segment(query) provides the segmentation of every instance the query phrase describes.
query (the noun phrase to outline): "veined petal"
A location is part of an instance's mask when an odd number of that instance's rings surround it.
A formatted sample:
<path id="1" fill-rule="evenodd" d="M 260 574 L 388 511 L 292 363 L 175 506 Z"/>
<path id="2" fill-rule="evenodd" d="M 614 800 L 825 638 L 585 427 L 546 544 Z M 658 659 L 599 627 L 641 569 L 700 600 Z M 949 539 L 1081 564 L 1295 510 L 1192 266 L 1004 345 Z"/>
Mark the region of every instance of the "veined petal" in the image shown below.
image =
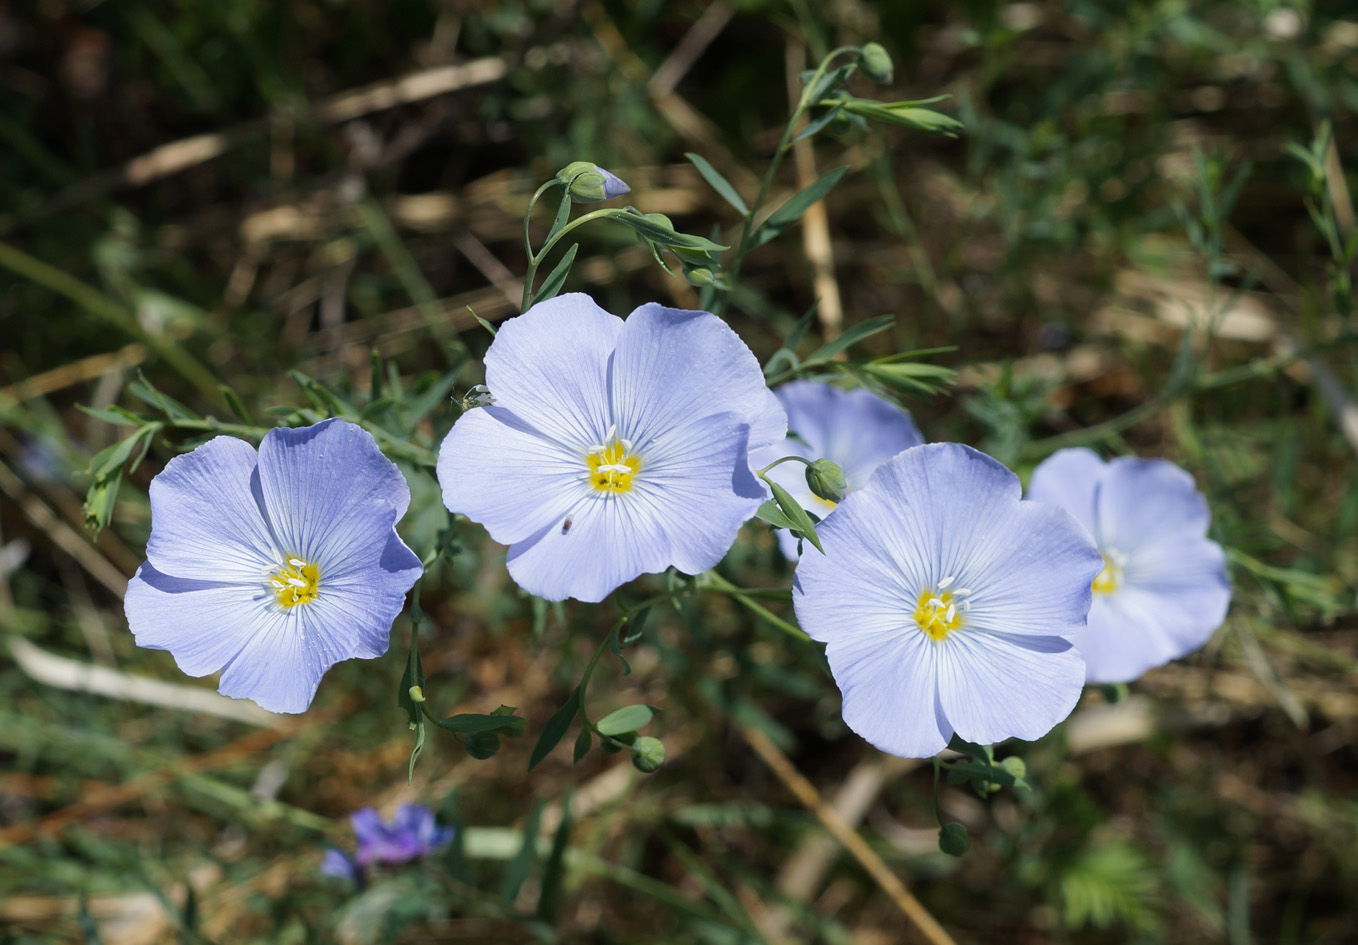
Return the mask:
<path id="1" fill-rule="evenodd" d="M 319 593 L 315 600 L 303 606 L 314 609 L 315 622 L 334 642 L 335 649 L 346 653 L 339 659 L 380 657 L 388 650 L 391 625 L 404 609 L 407 593 L 423 571 L 418 558 L 392 530 L 388 528 L 385 548 L 376 562 L 362 569 L 353 569 L 329 579 L 322 573 Z"/>
<path id="2" fill-rule="evenodd" d="M 747 346 L 724 321 L 707 312 L 672 309 L 651 302 L 634 310 L 625 322 L 614 353 L 612 388 L 614 416 L 623 435 L 635 437 L 637 449 L 644 452 L 649 435 L 681 425 L 690 418 L 731 412 L 750 426 L 749 444 L 756 447 L 780 440 L 786 432 L 786 415 L 776 397 L 767 389 L 759 363 Z"/>
<path id="3" fill-rule="evenodd" d="M 1065 509 L 1097 540 L 1095 509 L 1098 487 L 1107 467 L 1095 452 L 1085 448 L 1068 448 L 1056 452 L 1034 468 L 1026 496 L 1031 500 L 1050 503 Z"/>
<path id="4" fill-rule="evenodd" d="M 395 465 L 381 453 L 371 435 L 359 426 L 337 418 L 302 428 L 276 428 L 267 433 L 260 446 L 259 479 L 267 515 L 281 552 L 328 565 L 331 570 L 343 564 L 350 555 L 365 552 L 369 560 L 378 557 L 385 546 L 385 533 L 403 515 L 409 503 L 409 486 Z"/>
<path id="5" fill-rule="evenodd" d="M 1105 564 L 1087 531 L 1067 511 L 1054 505 L 1024 500 L 1016 505 L 1003 520 L 996 521 L 984 544 L 986 557 L 973 573 L 962 568 L 958 582 L 972 590 L 964 625 L 988 631 L 1015 634 L 1063 635 L 1083 630 L 1092 598 L 1091 584 Z"/>
<path id="6" fill-rule="evenodd" d="M 991 744 L 1010 736 L 1031 740 L 1038 738 L 1068 716 L 1080 697 L 1085 679 L 1085 662 L 1068 640 L 1051 637 L 963 631 L 951 634 L 938 645 L 939 695 L 946 716 L 961 737 L 976 744 Z"/>
<path id="7" fill-rule="evenodd" d="M 1209 507 L 1190 474 L 1167 460 L 1146 460 L 1129 457 L 1120 457 L 1111 461 L 1100 483 L 1097 501 L 1098 527 L 1096 535 L 1101 549 L 1114 549 L 1129 556 L 1144 544 L 1152 544 L 1174 537 L 1202 537 L 1206 534 L 1210 518 Z"/>
<path id="8" fill-rule="evenodd" d="M 186 454 L 174 457 L 151 483 L 150 496 L 154 529 L 147 547 L 147 558 L 154 566 L 182 578 L 216 582 L 258 583 L 268 568 L 276 564 L 278 554 L 259 501 L 256 451 L 245 441 L 220 435 Z"/>
<path id="9" fill-rule="evenodd" d="M 466 411 L 457 421 L 440 447 L 437 470 L 445 507 L 483 525 L 494 539 L 503 544 L 515 544 L 563 523 L 569 512 L 591 491 L 586 479 L 588 468 L 585 454 L 532 428 L 510 410 L 491 405 Z"/>
<path id="10" fill-rule="evenodd" d="M 273 602 L 273 595 L 267 592 L 261 579 L 249 585 L 215 583 L 164 575 L 148 561 L 140 567 L 129 583 L 125 597 L 125 612 L 137 646 L 170 651 L 181 671 L 191 676 L 200 677 L 220 670 L 244 648 L 256 624 L 264 620 Z"/>
<path id="11" fill-rule="evenodd" d="M 609 364 L 623 327 L 622 320 L 598 307 L 586 294 L 568 293 L 533 306 L 529 311 L 502 324 L 485 358 L 486 382 L 497 405 L 512 412 L 547 435 L 583 447 L 599 441 L 610 425 Z"/>
<path id="12" fill-rule="evenodd" d="M 843 718 L 850 728 L 879 749 L 905 758 L 927 758 L 945 748 L 954 731 L 939 702 L 937 649 L 923 633 L 848 633 L 831 641 L 825 652 L 835 679 L 843 694 Z"/>
<path id="13" fill-rule="evenodd" d="M 641 454 L 643 464 L 629 491 L 615 494 L 588 491 L 569 508 L 568 512 L 535 535 L 511 547 L 507 560 L 511 576 L 528 591 L 551 601 L 571 597 L 586 601 L 600 601 L 616 587 L 644 573 L 660 572 L 671 565 L 687 573 L 698 573 L 717 564 L 735 540 L 740 524 L 752 517 L 764 496 L 747 465 L 745 447 L 746 426 L 731 414 L 695 419 L 655 437 Z"/>

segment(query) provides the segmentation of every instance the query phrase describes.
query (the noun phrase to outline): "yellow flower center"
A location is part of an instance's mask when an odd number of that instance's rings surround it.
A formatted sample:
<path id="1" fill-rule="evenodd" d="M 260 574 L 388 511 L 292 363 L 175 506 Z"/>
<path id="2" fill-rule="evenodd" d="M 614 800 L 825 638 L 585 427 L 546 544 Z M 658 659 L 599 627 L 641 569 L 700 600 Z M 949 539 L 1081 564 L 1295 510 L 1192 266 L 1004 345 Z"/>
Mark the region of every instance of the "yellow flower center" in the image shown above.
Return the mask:
<path id="1" fill-rule="evenodd" d="M 942 642 L 948 634 L 961 628 L 963 624 L 963 612 L 968 606 L 962 598 L 968 592 L 964 589 L 959 589 L 956 594 L 952 591 L 933 588 L 920 591 L 914 616 L 919 629 L 936 642 Z M 944 585 L 951 583 L 951 579 L 945 579 Z"/>
<path id="2" fill-rule="evenodd" d="M 591 452 L 586 456 L 589 473 L 589 480 L 595 490 L 606 493 L 621 493 L 632 489 L 633 480 L 642 464 L 641 458 L 632 452 L 630 441 L 614 437 L 607 445 L 590 447 Z"/>
<path id="3" fill-rule="evenodd" d="M 1092 590 L 1099 594 L 1111 594 L 1116 590 L 1119 582 L 1120 569 L 1115 563 L 1111 562 L 1104 556 L 1104 568 L 1095 578 L 1092 583 Z"/>
<path id="4" fill-rule="evenodd" d="M 283 566 L 270 577 L 269 586 L 274 590 L 277 602 L 285 608 L 307 603 L 317 598 L 319 594 L 319 570 L 316 564 L 307 562 L 295 556 L 289 556 Z"/>

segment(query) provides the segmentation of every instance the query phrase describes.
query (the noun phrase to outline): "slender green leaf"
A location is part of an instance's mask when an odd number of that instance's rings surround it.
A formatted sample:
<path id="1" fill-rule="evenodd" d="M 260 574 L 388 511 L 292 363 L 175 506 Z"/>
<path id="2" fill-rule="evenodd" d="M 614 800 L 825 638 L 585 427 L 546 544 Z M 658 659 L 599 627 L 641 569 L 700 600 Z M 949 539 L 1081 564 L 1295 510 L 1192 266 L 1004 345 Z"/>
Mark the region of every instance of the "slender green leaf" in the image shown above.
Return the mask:
<path id="1" fill-rule="evenodd" d="M 771 480 L 764 479 L 772 490 L 778 506 L 786 516 L 793 524 L 793 529 L 801 534 L 808 540 L 824 555 L 824 549 L 816 533 L 815 526 L 809 515 L 783 487 Z"/>
<path id="2" fill-rule="evenodd" d="M 599 720 L 594 727 L 603 735 L 613 736 L 636 731 L 650 722 L 653 716 L 653 711 L 648 705 L 632 705 L 618 709 Z"/>
<path id="3" fill-rule="evenodd" d="M 644 216 L 621 209 L 605 211 L 607 217 L 630 227 L 640 235 L 666 247 L 690 249 L 702 252 L 724 252 L 729 246 L 689 234 L 682 234 L 655 221 Z"/>
<path id="4" fill-rule="evenodd" d="M 685 156 L 692 162 L 709 185 L 743 217 L 748 216 L 750 211 L 732 184 L 702 156 L 691 152 L 686 152 Z"/>
<path id="5" fill-rule="evenodd" d="M 827 362 L 861 340 L 891 328 L 895 322 L 895 314 L 885 314 L 850 327 L 833 340 L 821 346 L 803 361 L 803 368 Z"/>
<path id="6" fill-rule="evenodd" d="M 564 736 L 580 709 L 581 692 L 578 686 L 562 706 L 548 719 L 531 754 L 528 767 L 530 771 L 551 752 Z"/>
<path id="7" fill-rule="evenodd" d="M 795 136 L 792 143 L 795 143 L 813 136 L 839 117 L 843 112 L 843 104 L 837 103 L 811 122 L 799 133 Z"/>
<path id="8" fill-rule="evenodd" d="M 796 529 L 795 523 L 784 514 L 773 500 L 767 500 L 756 510 L 756 517 L 778 528 Z"/>
<path id="9" fill-rule="evenodd" d="M 789 199 L 770 215 L 755 231 L 751 244 L 757 246 L 768 242 L 797 221 L 813 205 L 824 197 L 847 173 L 849 167 L 840 167 L 829 172 Z"/>
<path id="10" fill-rule="evenodd" d="M 593 744 L 593 737 L 591 732 L 588 727 L 582 726 L 581 730 L 575 742 L 573 753 L 573 761 L 577 764 L 587 755 Z"/>
<path id="11" fill-rule="evenodd" d="M 548 243 L 558 234 L 568 221 L 573 203 L 569 193 L 569 187 L 565 189 L 552 225 L 545 240 L 544 245 Z"/>
<path id="12" fill-rule="evenodd" d="M 512 715 L 459 714 L 444 719 L 438 723 L 440 727 L 448 731 L 460 734 L 471 734 L 487 732 L 497 733 L 516 738 L 524 734 L 527 722 L 524 718 Z"/>
<path id="13" fill-rule="evenodd" d="M 541 302 L 553 298 L 561 289 L 569 273 L 577 252 L 579 243 L 570 246 L 558 263 L 544 280 L 535 298 L 535 302 Z"/>

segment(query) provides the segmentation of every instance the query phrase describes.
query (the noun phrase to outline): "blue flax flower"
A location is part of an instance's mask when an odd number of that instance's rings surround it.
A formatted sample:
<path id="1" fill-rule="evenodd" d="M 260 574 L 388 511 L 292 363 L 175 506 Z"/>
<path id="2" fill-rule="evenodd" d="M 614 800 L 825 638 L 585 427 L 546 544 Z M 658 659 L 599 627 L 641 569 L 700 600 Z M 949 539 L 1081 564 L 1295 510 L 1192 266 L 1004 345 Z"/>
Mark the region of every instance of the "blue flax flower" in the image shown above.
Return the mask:
<path id="1" fill-rule="evenodd" d="M 846 391 L 821 382 L 800 380 L 779 386 L 774 392 L 787 412 L 790 437 L 770 447 L 752 451 L 751 466 L 757 470 L 783 456 L 794 455 L 813 460 L 827 458 L 841 467 L 850 494 L 864 486 L 879 465 L 903 450 L 924 442 L 908 411 L 863 388 Z M 802 506 L 823 518 L 836 508 L 834 502 L 815 496 L 807 484 L 804 464 L 789 461 L 774 468 L 767 475 L 788 491 Z M 786 529 L 778 532 L 780 547 L 789 560 L 798 560 L 797 541 Z"/>
<path id="2" fill-rule="evenodd" d="M 353 813 L 349 819 L 357 841 L 357 849 L 352 858 L 337 848 L 327 849 L 319 869 L 327 875 L 359 881 L 372 864 L 398 864 L 421 858 L 452 841 L 454 834 L 453 828 L 438 826 L 432 811 L 427 806 L 406 804 L 389 820 L 384 822 L 374 807 L 365 807 Z"/>
<path id="3" fill-rule="evenodd" d="M 812 638 L 827 643 L 826 658 L 843 695 L 843 715 L 848 726 L 883 751 L 906 757 L 929 757 L 944 748 L 954 733 L 972 743 L 989 744 L 1011 736 L 1030 739 L 1043 735 L 1068 714 L 1080 696 L 1085 674 L 1082 658 L 1065 636 L 1083 628 L 1091 597 L 1090 583 L 1103 565 L 1097 551 L 1076 520 L 1059 508 L 1022 500 L 1019 480 L 1000 463 L 966 446 L 946 443 L 913 447 L 881 465 L 865 487 L 849 495 L 818 529 L 826 553 L 802 556 L 795 575 L 793 597 L 798 620 Z"/>
<path id="4" fill-rule="evenodd" d="M 496 541 L 509 545 L 507 564 L 512 577 L 529 592 L 552 601 L 571 597 L 596 603 L 627 580 L 672 566 L 696 574 L 717 564 L 762 501 L 764 492 L 749 469 L 748 449 L 783 437 L 786 415 L 766 386 L 754 355 L 725 323 L 711 314 L 643 304 L 624 321 L 598 308 L 585 294 L 567 294 L 539 304 L 501 327 L 485 358 L 487 387 L 494 403 L 464 412 L 441 446 L 437 468 L 446 507 L 484 525 Z"/>
<path id="5" fill-rule="evenodd" d="M 1224 619 L 1232 596 L 1221 546 L 1205 537 L 1211 517 L 1206 501 L 1187 472 L 1167 461 L 1121 457 L 1105 463 L 1091 450 L 1081 448 L 1058 451 L 1034 469 L 1028 498 L 1065 507 L 1088 530 L 1103 556 L 1105 567 L 1093 582 L 1093 599 L 1086 632 L 1074 640 L 1085 657 L 1090 682 L 1126 682 L 1202 646 Z"/>
<path id="6" fill-rule="evenodd" d="M 272 712 L 302 712 L 309 706 L 323 673 L 336 662 L 354 657 L 375 658 L 386 652 L 391 623 L 404 606 L 405 595 L 423 568 L 392 528 L 409 504 L 409 488 L 396 466 L 381 453 L 370 434 L 354 424 L 332 419 L 306 428 L 270 430 L 257 450 L 242 440 L 222 435 L 171 461 L 150 485 L 152 528 L 145 562 L 130 582 L 125 599 L 126 614 L 138 646 L 169 650 L 181 670 L 195 677 L 221 670 L 220 693 L 252 700 Z"/>

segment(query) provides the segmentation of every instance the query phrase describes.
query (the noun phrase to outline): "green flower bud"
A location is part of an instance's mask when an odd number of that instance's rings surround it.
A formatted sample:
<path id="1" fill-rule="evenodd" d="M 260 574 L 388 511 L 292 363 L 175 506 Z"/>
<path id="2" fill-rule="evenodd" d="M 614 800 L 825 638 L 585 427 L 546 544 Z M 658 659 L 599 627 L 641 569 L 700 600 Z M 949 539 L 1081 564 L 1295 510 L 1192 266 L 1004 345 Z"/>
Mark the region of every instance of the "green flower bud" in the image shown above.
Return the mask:
<path id="1" fill-rule="evenodd" d="M 1003 759 L 999 765 L 1002 769 L 1016 779 L 1021 780 L 1025 778 L 1026 774 L 1026 764 L 1023 759 L 1017 756 L 1010 756 Z"/>
<path id="2" fill-rule="evenodd" d="M 469 754 L 479 760 L 485 760 L 496 754 L 501 746 L 500 736 L 493 732 L 478 732 L 467 736 L 464 744 Z"/>
<path id="3" fill-rule="evenodd" d="M 647 735 L 636 740 L 632 757 L 633 766 L 643 773 L 651 773 L 658 769 L 663 763 L 665 759 L 665 751 L 663 743 L 658 739 Z"/>
<path id="4" fill-rule="evenodd" d="M 425 702 L 426 698 L 420 686 L 416 685 L 409 687 L 408 692 L 410 699 L 417 704 Z"/>
<path id="5" fill-rule="evenodd" d="M 894 68 L 892 60 L 886 49 L 877 42 L 869 42 L 862 46 L 859 53 L 859 64 L 864 74 L 878 83 L 887 84 L 892 80 Z"/>
<path id="6" fill-rule="evenodd" d="M 588 203 L 604 201 L 628 193 L 631 188 L 619 178 L 608 171 L 590 162 L 576 161 L 561 169 L 555 178 L 565 186 L 573 202 L 578 203 Z"/>
<path id="7" fill-rule="evenodd" d="M 951 856 L 959 857 L 965 854 L 969 847 L 969 835 L 964 825 L 955 822 L 944 825 L 939 832 L 939 847 L 942 852 Z"/>
<path id="8" fill-rule="evenodd" d="M 699 287 L 705 287 L 715 284 L 716 279 L 711 270 L 704 267 L 699 267 L 685 270 L 685 277 L 690 284 Z"/>
<path id="9" fill-rule="evenodd" d="M 847 490 L 847 485 L 841 468 L 829 459 L 821 458 L 806 467 L 805 475 L 808 486 L 817 497 L 827 501 L 837 503 L 844 500 Z"/>

